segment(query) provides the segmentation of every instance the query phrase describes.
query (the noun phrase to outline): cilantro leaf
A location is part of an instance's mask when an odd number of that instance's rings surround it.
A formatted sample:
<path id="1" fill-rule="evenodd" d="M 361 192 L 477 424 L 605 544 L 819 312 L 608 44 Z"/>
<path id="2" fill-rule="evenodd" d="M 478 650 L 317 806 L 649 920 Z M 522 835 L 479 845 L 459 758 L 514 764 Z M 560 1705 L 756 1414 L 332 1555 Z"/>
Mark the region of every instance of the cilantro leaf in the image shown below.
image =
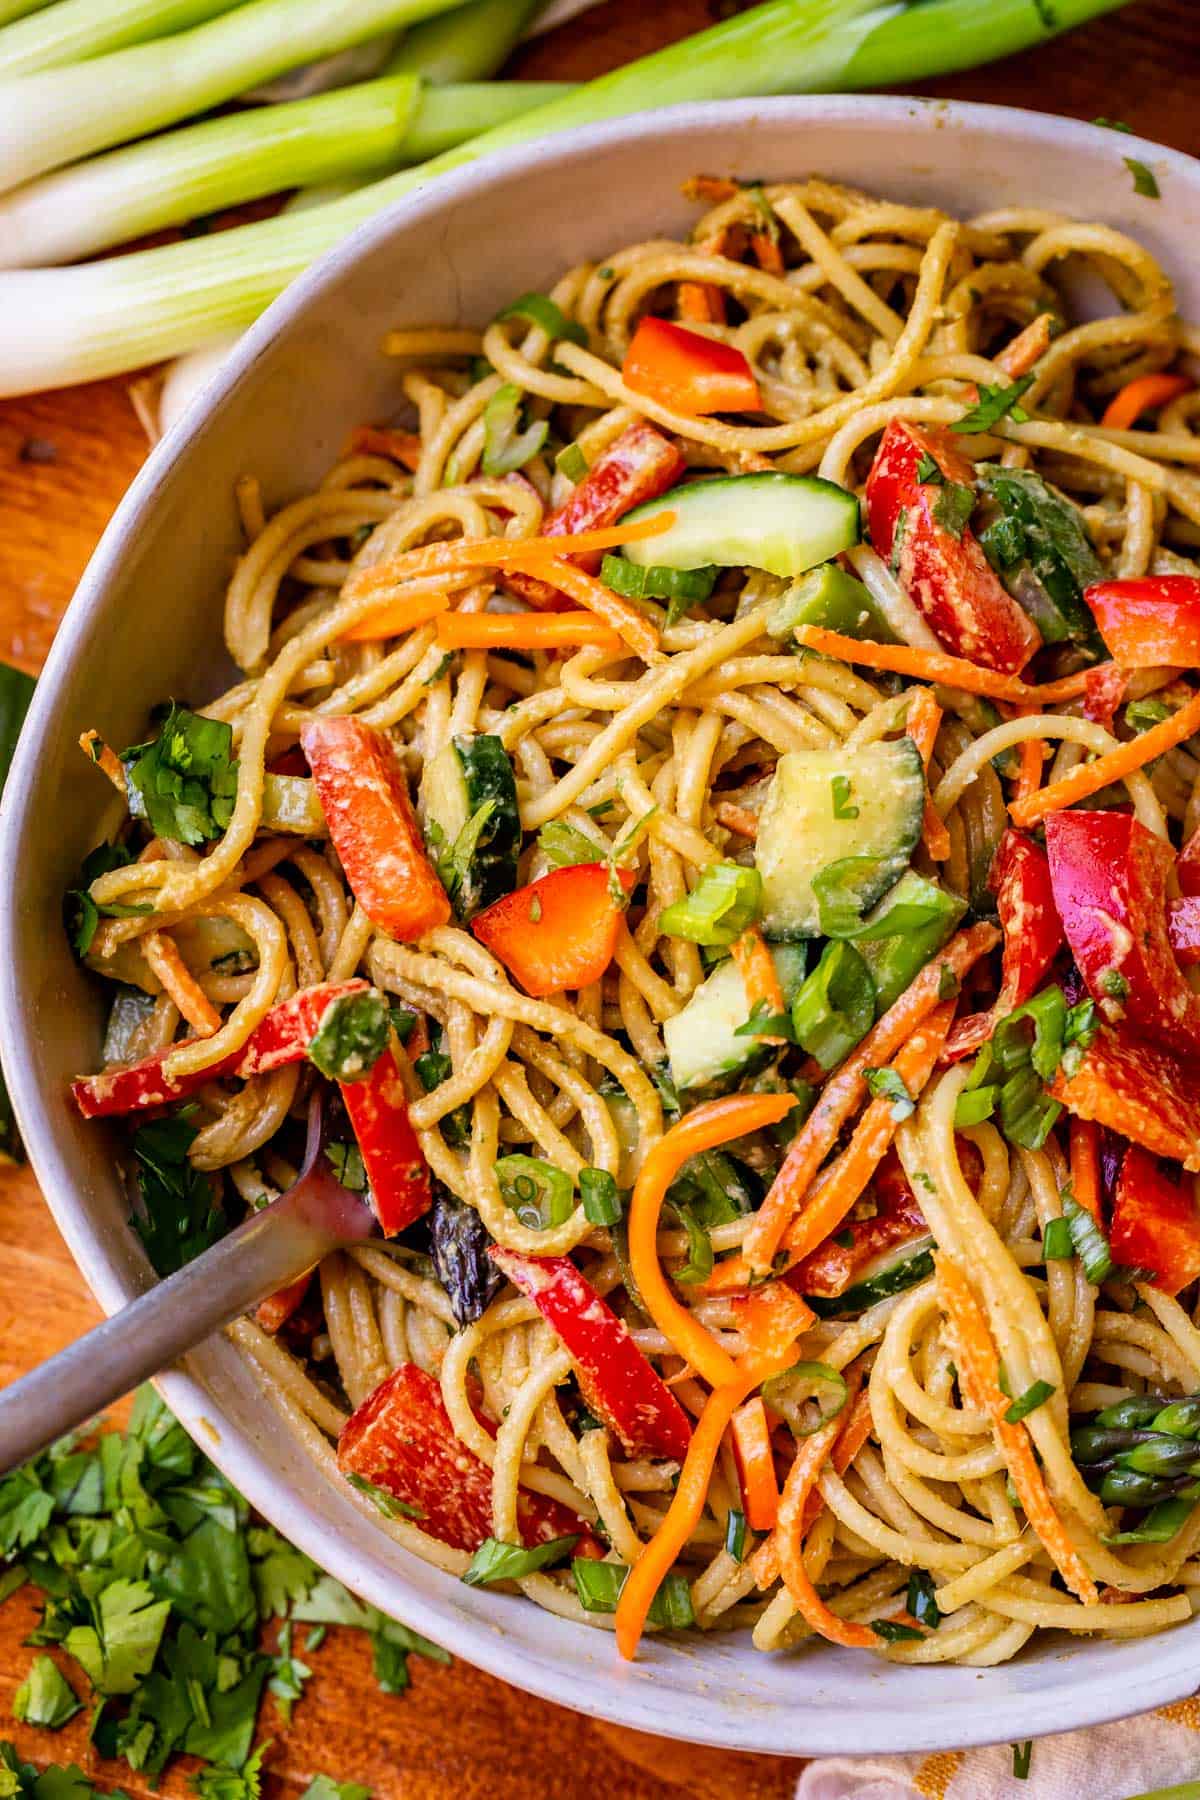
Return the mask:
<path id="1" fill-rule="evenodd" d="M 93 882 L 105 873 L 129 865 L 133 859 L 131 852 L 121 843 L 105 843 L 98 846 L 85 858 L 76 881 L 77 885 L 65 893 L 63 914 L 65 927 L 71 944 L 81 958 L 88 954 L 101 916 L 124 917 L 150 913 L 150 904 L 111 904 L 99 905 L 92 899 L 89 890 Z"/>
<path id="2" fill-rule="evenodd" d="M 274 1696 L 285 1723 L 291 1724 L 293 1705 L 301 1697 L 305 1682 L 311 1677 L 312 1669 L 292 1654 L 292 1625 L 289 1620 L 280 1631 L 277 1654 L 271 1659 L 271 1671 L 267 1686 Z"/>
<path id="3" fill-rule="evenodd" d="M 192 1167 L 187 1153 L 197 1133 L 182 1113 L 150 1121 L 135 1132 L 132 1141 L 136 1177 L 145 1213 L 135 1213 L 131 1221 L 142 1240 L 152 1264 L 161 1277 L 174 1272 L 223 1237 L 227 1224 L 216 1202 L 216 1191 L 211 1176 Z"/>
<path id="4" fill-rule="evenodd" d="M 976 496 L 973 487 L 953 482 L 943 484 L 932 510 L 932 516 L 938 524 L 957 540 L 961 539 L 975 505 Z"/>
<path id="5" fill-rule="evenodd" d="M 106 1696 L 132 1693 L 142 1677 L 148 1674 L 156 1656 L 170 1610 L 170 1600 L 156 1600 L 148 1582 L 121 1579 L 108 1584 L 91 1604 L 92 1623 L 74 1626 L 63 1639 L 64 1649 L 81 1664 L 96 1690 Z"/>
<path id="6" fill-rule="evenodd" d="M 938 463 L 930 453 L 923 452 L 918 462 L 916 473 L 918 484 L 942 486 L 945 482 L 945 477 Z"/>
<path id="7" fill-rule="evenodd" d="M 53 1730 L 59 1729 L 82 1708 L 82 1703 L 68 1681 L 50 1657 L 43 1655 L 36 1658 L 24 1683 L 18 1688 L 13 1701 L 13 1715 L 18 1721 Z"/>
<path id="8" fill-rule="evenodd" d="M 192 1785 L 200 1800 L 258 1800 L 261 1793 L 262 1757 L 271 1744 L 269 1740 L 256 1748 L 254 1753 L 239 1770 L 220 1767 L 213 1767 L 201 1770 L 192 1778 Z"/>
<path id="9" fill-rule="evenodd" d="M 915 1110 L 915 1102 L 902 1077 L 893 1068 L 868 1068 L 863 1070 L 863 1076 L 869 1090 L 874 1097 L 888 1099 L 891 1103 L 892 1116 L 898 1120 L 902 1120 L 910 1116 Z"/>
<path id="10" fill-rule="evenodd" d="M 204 718 L 172 702 L 157 738 L 125 749 L 120 756 L 126 770 L 131 813 L 146 817 L 155 835 L 196 846 L 219 836 L 229 824 L 236 798 L 238 762 L 232 756 L 232 727 L 227 722 Z"/>
<path id="11" fill-rule="evenodd" d="M 1142 197 L 1161 198 L 1161 191 L 1156 177 L 1151 169 L 1143 162 L 1133 157 L 1124 157 L 1123 161 L 1133 177 L 1134 192 Z"/>
<path id="12" fill-rule="evenodd" d="M 978 403 L 950 427 L 958 434 L 977 434 L 989 431 L 1008 414 L 1018 423 L 1026 422 L 1029 416 L 1018 404 L 1021 397 L 1032 385 L 1035 378 L 1032 372 L 1020 377 L 1010 385 L 980 386 Z"/>
<path id="13" fill-rule="evenodd" d="M 307 1057 L 321 1073 L 332 1080 L 351 1084 L 368 1076 L 388 1045 L 391 1029 L 390 1015 L 384 998 L 378 990 L 372 988 L 338 997 L 327 1006 L 308 1046 Z"/>

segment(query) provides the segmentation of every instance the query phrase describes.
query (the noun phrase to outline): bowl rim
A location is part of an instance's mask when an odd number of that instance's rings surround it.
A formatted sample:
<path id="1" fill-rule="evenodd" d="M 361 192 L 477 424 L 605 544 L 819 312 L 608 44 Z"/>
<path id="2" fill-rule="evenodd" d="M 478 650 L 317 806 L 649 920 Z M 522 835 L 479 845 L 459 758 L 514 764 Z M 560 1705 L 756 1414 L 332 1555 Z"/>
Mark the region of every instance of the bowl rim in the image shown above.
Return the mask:
<path id="1" fill-rule="evenodd" d="M 21 847 L 30 816 L 24 793 L 75 654 L 167 472 L 208 426 L 274 339 L 353 264 L 404 227 L 496 181 L 534 169 L 544 176 L 548 158 L 597 154 L 629 139 L 686 136 L 696 130 L 824 121 L 891 127 L 903 134 L 973 127 L 1052 153 L 1056 146 L 1095 147 L 1112 136 L 1104 127 L 1015 107 L 925 97 L 829 94 L 689 103 L 614 118 L 497 152 L 403 196 L 357 228 L 293 282 L 250 328 L 152 452 L 122 499 L 89 561 L 51 645 L 0 805 L 0 1042 L 9 1092 L 31 1167 L 79 1270 L 107 1315 L 133 1299 L 136 1286 L 120 1276 L 83 1199 L 71 1190 L 70 1168 L 21 1045 L 34 1024 L 23 1016 L 15 955 Z M 1138 1670 L 1105 1680 L 1102 1667 L 1074 1686 L 1066 1718 L 1061 1686 L 998 1693 L 988 1708 L 970 1708 L 971 1724 L 950 1704 L 931 1698 L 910 1721 L 887 1708 L 873 1731 L 870 1713 L 856 1713 L 854 1753 L 954 1750 L 1106 1723 L 1186 1697 L 1194 1690 L 1196 1625 L 1158 1634 Z M 181 1368 L 162 1374 L 154 1383 L 190 1435 L 261 1514 L 354 1592 L 396 1582 L 396 1568 L 320 1520 L 268 1465 L 254 1436 L 224 1417 L 214 1393 Z M 722 1706 L 695 1705 L 683 1718 L 653 1704 L 654 1665 L 636 1686 L 628 1669 L 582 1686 L 546 1655 L 537 1661 L 538 1696 L 597 1719 L 671 1737 L 718 1747 L 805 1756 L 847 1753 L 841 1727 L 796 1709 L 754 1703 L 746 1718 L 756 1742 L 735 1733 Z M 527 1685 L 527 1653 L 509 1648 L 502 1628 L 489 1630 L 413 1589 L 405 1600 L 405 1621 L 466 1661 L 518 1687 Z M 1200 164 L 1187 154 L 1130 134 L 1120 140 L 1119 152 L 1143 150 L 1200 190 Z"/>

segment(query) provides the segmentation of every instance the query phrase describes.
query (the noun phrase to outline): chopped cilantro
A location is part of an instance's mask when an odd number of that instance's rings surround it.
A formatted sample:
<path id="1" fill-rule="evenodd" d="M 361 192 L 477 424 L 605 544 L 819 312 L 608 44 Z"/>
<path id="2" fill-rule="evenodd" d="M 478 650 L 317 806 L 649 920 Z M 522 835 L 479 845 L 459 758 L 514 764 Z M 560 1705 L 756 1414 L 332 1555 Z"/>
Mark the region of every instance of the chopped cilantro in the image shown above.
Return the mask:
<path id="1" fill-rule="evenodd" d="M 923 452 L 918 462 L 916 473 L 918 483 L 922 485 L 931 485 L 942 486 L 945 482 L 945 477 L 940 467 L 932 455 L 927 452 Z"/>
<path id="2" fill-rule="evenodd" d="M 196 846 L 222 834 L 230 822 L 236 797 L 238 764 L 232 755 L 232 727 L 226 722 L 201 717 L 172 702 L 157 738 L 125 749 L 120 755 L 126 771 L 131 813 L 146 817 L 155 835 Z"/>
<path id="3" fill-rule="evenodd" d="M 1090 121 L 1093 125 L 1132 135 L 1134 128 L 1122 121 L 1102 116 L 1097 116 Z"/>
<path id="4" fill-rule="evenodd" d="M 323 1773 L 317 1773 L 299 1800 L 371 1800 L 371 1794 L 369 1789 L 355 1782 L 339 1783 Z"/>
<path id="5" fill-rule="evenodd" d="M 851 779 L 844 775 L 834 775 L 831 782 L 833 809 L 833 816 L 837 819 L 853 819 L 859 817 L 860 809 L 856 806 L 849 804 L 853 793 L 853 785 Z"/>
<path id="6" fill-rule="evenodd" d="M 387 1004 L 382 994 L 372 988 L 340 996 L 329 1003 L 308 1046 L 307 1056 L 321 1074 L 345 1084 L 360 1081 L 369 1074 L 387 1046 L 391 1030 L 391 1020 Z"/>
<path id="7" fill-rule="evenodd" d="M 882 1640 L 887 1643 L 898 1643 L 923 1640 L 924 1633 L 902 1621 L 886 1619 L 870 1620 L 870 1629 Z"/>
<path id="8" fill-rule="evenodd" d="M 892 1114 L 895 1119 L 903 1120 L 915 1112 L 915 1102 L 903 1079 L 896 1070 L 889 1068 L 867 1068 L 862 1072 L 868 1088 L 874 1097 L 888 1099 L 892 1104 Z"/>
<path id="9" fill-rule="evenodd" d="M 1153 172 L 1144 162 L 1132 157 L 1122 158 L 1133 177 L 1134 192 L 1138 195 L 1157 199 L 1161 197 L 1161 191 L 1157 180 Z"/>
<path id="10" fill-rule="evenodd" d="M 18 1721 L 53 1730 L 59 1729 L 82 1708 L 82 1704 L 74 1690 L 50 1657 L 43 1655 L 36 1658 L 25 1681 L 18 1689 L 13 1700 L 13 1715 Z"/>
<path id="11" fill-rule="evenodd" d="M 1031 373 L 1020 377 L 1010 385 L 980 386 L 977 404 L 950 427 L 958 434 L 976 434 L 991 431 L 1007 414 L 1017 423 L 1027 422 L 1029 415 L 1018 404 L 1022 395 L 1032 386 L 1035 376 Z"/>
<path id="12" fill-rule="evenodd" d="M 131 1217 L 156 1272 L 162 1277 L 171 1274 L 218 1241 L 227 1228 L 211 1176 L 194 1168 L 187 1155 L 197 1133 L 184 1112 L 152 1120 L 135 1131 L 132 1141 L 136 1178 L 144 1209 Z"/>
<path id="13" fill-rule="evenodd" d="M 934 521 L 957 540 L 961 539 L 974 507 L 976 497 L 973 488 L 964 484 L 950 482 L 943 485 L 932 510 Z"/>

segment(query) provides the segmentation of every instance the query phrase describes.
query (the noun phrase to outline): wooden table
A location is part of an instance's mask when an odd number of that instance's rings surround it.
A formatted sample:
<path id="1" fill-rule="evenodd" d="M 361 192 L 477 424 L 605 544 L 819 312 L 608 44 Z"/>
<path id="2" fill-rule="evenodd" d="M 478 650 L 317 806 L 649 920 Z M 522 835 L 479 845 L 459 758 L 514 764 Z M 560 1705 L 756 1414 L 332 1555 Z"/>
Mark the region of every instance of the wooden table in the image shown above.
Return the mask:
<path id="1" fill-rule="evenodd" d="M 781 1800 L 792 1791 L 800 1763 L 674 1745 L 582 1719 L 458 1663 L 446 1670 L 414 1661 L 414 1689 L 402 1699 L 376 1697 L 367 1646 L 353 1634 L 334 1633 L 315 1659 L 316 1673 L 284 1739 L 268 1702 L 262 1728 L 276 1736 L 268 1790 L 277 1795 L 301 1791 L 315 1769 L 370 1784 L 380 1800 L 527 1800 L 585 1800 L 598 1793 L 661 1800 L 683 1792 L 704 1800 Z M 148 447 L 122 381 L 114 381 L 0 405 L 0 656 L 36 671 L 89 554 Z M 1200 35 L 1195 0 L 1143 0 L 1037 52 L 921 88 L 927 93 L 1020 105 L 1081 117 L 1116 116 L 1151 138 L 1194 152 L 1200 147 Z M 8 1381 L 67 1343 L 98 1316 L 27 1171 L 0 1178 L 0 1382 Z M 584 19 L 541 40 L 517 59 L 514 72 L 530 78 L 586 78 L 702 27 L 725 8 L 714 0 L 609 0 Z M 56 1737 L 7 1724 L 12 1695 L 32 1656 L 20 1643 L 32 1623 L 33 1605 L 20 1597 L 0 1610 L 0 1735 L 12 1735 L 30 1758 L 88 1761 L 82 1725 L 70 1726 Z M 95 1769 L 96 1778 L 144 1793 L 123 1765 Z M 191 1794 L 178 1768 L 161 1790 L 168 1796 Z M 361 1725 L 368 1696 L 370 1729 Z"/>

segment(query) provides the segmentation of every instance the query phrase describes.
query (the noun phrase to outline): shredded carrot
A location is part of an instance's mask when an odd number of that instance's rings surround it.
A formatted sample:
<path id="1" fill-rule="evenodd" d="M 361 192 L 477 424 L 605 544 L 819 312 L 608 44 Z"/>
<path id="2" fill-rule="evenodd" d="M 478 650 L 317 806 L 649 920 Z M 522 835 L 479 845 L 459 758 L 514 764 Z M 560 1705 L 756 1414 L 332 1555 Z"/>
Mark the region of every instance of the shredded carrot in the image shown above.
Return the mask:
<path id="1" fill-rule="evenodd" d="M 418 435 L 386 428 L 364 426 L 356 427 L 351 433 L 348 444 L 348 454 L 378 455 L 397 462 L 410 471 L 415 471 L 419 465 L 421 454 L 421 441 Z"/>
<path id="2" fill-rule="evenodd" d="M 648 1152 L 634 1187 L 628 1219 L 629 1258 L 634 1280 L 650 1315 L 679 1355 L 716 1388 L 735 1379 L 734 1361 L 710 1333 L 671 1293 L 659 1262 L 656 1237 L 666 1190 L 690 1156 L 781 1120 L 796 1102 L 790 1093 L 727 1096 L 701 1105 L 684 1115 Z"/>
<path id="3" fill-rule="evenodd" d="M 432 1047 L 427 1022 L 424 1014 L 418 1013 L 404 1047 L 411 1062 L 419 1056 L 426 1053 Z"/>
<path id="4" fill-rule="evenodd" d="M 102 771 L 122 796 L 127 794 L 127 785 L 123 766 L 115 753 L 94 728 L 80 734 L 79 746 L 93 763 Z"/>
<path id="5" fill-rule="evenodd" d="M 837 1230 L 868 1185 L 894 1137 L 898 1124 L 891 1100 L 882 1097 L 869 1102 L 844 1152 L 812 1181 L 800 1212 L 783 1237 L 789 1267 L 800 1261 Z M 936 1008 L 896 1054 L 892 1067 L 914 1099 L 922 1092 L 932 1074 L 948 1034 L 956 1003 L 949 1001 Z M 753 1274 L 745 1255 L 723 1258 L 705 1284 L 705 1293 L 731 1292 L 745 1287 Z"/>
<path id="6" fill-rule="evenodd" d="M 868 1389 L 864 1388 L 847 1408 L 837 1415 L 836 1423 L 846 1420 L 836 1441 L 830 1461 L 838 1475 L 844 1475 L 874 1430 Z M 748 1565 L 753 1571 L 757 1587 L 762 1590 L 779 1578 L 780 1570 L 777 1537 L 773 1535 L 758 1547 Z M 821 1512 L 824 1502 L 819 1492 L 814 1487 L 807 1496 L 801 1534 L 806 1535 Z"/>
<path id="7" fill-rule="evenodd" d="M 1071 1115 L 1069 1122 L 1069 1162 L 1072 1193 L 1077 1203 L 1089 1213 L 1097 1223 L 1101 1223 L 1099 1163 L 1099 1128 L 1096 1122 Z"/>
<path id="8" fill-rule="evenodd" d="M 740 835 L 752 840 L 757 838 L 759 822 L 756 813 L 731 801 L 718 801 L 713 808 L 715 819 Z"/>
<path id="9" fill-rule="evenodd" d="M 419 594 L 395 599 L 385 603 L 342 634 L 342 642 L 361 642 L 374 641 L 399 635 L 429 622 L 448 610 L 450 603 L 449 595 Z"/>
<path id="10" fill-rule="evenodd" d="M 679 283 L 677 291 L 678 312 L 681 319 L 694 324 L 724 323 L 726 317 L 723 294 L 719 288 L 710 283 L 684 281 Z"/>
<path id="11" fill-rule="evenodd" d="M 212 1036 L 221 1026 L 221 1016 L 209 1000 L 186 965 L 173 938 L 163 931 L 150 931 L 141 937 L 140 946 L 146 961 L 179 1012 L 200 1037 Z"/>
<path id="12" fill-rule="evenodd" d="M 1040 784 L 1043 764 L 1044 746 L 1040 739 L 1025 739 L 1019 746 L 1019 771 L 1014 794 L 1014 800 L 1023 801 L 1036 793 Z"/>
<path id="13" fill-rule="evenodd" d="M 1053 317 L 1051 313 L 1045 312 L 1038 315 L 1010 341 L 995 359 L 997 365 L 1011 380 L 1028 372 L 1050 346 Z"/>
<path id="14" fill-rule="evenodd" d="M 732 198 L 738 193 L 738 184 L 730 178 L 700 174 L 688 178 L 684 183 L 682 189 L 683 196 L 690 201 L 704 201 L 713 205 Z"/>
<path id="15" fill-rule="evenodd" d="M 751 233 L 750 246 L 756 260 L 763 271 L 782 277 L 785 273 L 785 266 L 778 242 L 768 231 Z"/>
<path id="16" fill-rule="evenodd" d="M 1010 812 L 1013 822 L 1022 827 L 1033 826 L 1048 814 L 1068 807 L 1108 786 L 1155 759 L 1200 730 L 1200 693 L 1171 717 L 1153 726 L 1130 741 L 1079 765 L 1060 780 L 1011 805 Z"/>
<path id="17" fill-rule="evenodd" d="M 943 714 L 930 689 L 922 688 L 914 691 L 906 722 L 906 732 L 916 745 L 927 771 Z M 947 826 L 934 807 L 927 791 L 925 796 L 922 829 L 924 847 L 932 861 L 947 860 L 951 851 L 951 841 Z"/>
<path id="18" fill-rule="evenodd" d="M 452 612 L 442 614 L 437 621 L 437 641 L 443 648 L 548 650 L 594 644 L 619 655 L 623 648 L 621 641 L 602 620 L 587 612 L 553 613 L 473 613 Z"/>
<path id="19" fill-rule="evenodd" d="M 647 617 L 593 576 L 561 556 L 548 562 L 534 559 L 529 571 L 578 602 L 599 618 L 646 662 L 657 658 L 659 647 L 659 633 Z"/>
<path id="20" fill-rule="evenodd" d="M 785 1004 L 773 958 L 759 928 L 751 924 L 731 945 L 731 956 L 741 976 L 749 1009 L 752 1015 L 757 1007 L 769 1019 L 785 1013 Z M 763 1037 L 763 1042 L 780 1042 L 779 1038 Z"/>
<path id="21" fill-rule="evenodd" d="M 350 598 L 385 591 L 411 579 L 478 567 L 523 567 L 530 559 L 544 561 L 616 548 L 624 544 L 656 537 L 674 523 L 675 513 L 668 509 L 647 519 L 575 534 L 519 539 L 494 537 L 481 540 L 457 539 L 420 546 L 355 574 L 345 585 L 342 596 Z"/>
<path id="22" fill-rule="evenodd" d="M 1152 373 L 1136 378 L 1120 389 L 1108 405 L 1101 419 L 1101 427 L 1117 430 L 1130 430 L 1144 412 L 1161 407 L 1194 388 L 1195 382 L 1187 376 L 1180 374 Z"/>
<path id="23" fill-rule="evenodd" d="M 893 672 L 999 700 L 1048 704 L 1077 697 L 1086 691 L 1089 671 L 1083 670 L 1054 682 L 1030 685 L 1013 676 L 1004 675 L 947 653 L 855 639 L 815 626 L 802 624 L 794 627 L 795 642 L 838 660 Z"/>
<path id="24" fill-rule="evenodd" d="M 784 1282 L 776 1280 L 737 1297 L 734 1303 L 737 1327 L 749 1349 L 756 1355 L 765 1356 L 780 1353 L 786 1345 L 792 1343 L 815 1323 L 816 1314 L 798 1293 Z"/>
<path id="25" fill-rule="evenodd" d="M 746 1521 L 755 1532 L 773 1530 L 777 1518 L 780 1496 L 765 1405 L 761 1396 L 755 1396 L 744 1403 L 732 1414 L 731 1431 Z"/>
<path id="26" fill-rule="evenodd" d="M 824 1638 L 847 1647 L 879 1649 L 881 1641 L 870 1627 L 844 1620 L 832 1612 L 817 1593 L 803 1562 L 803 1542 L 810 1499 L 824 1465 L 854 1414 L 849 1407 L 844 1409 L 813 1435 L 801 1441 L 785 1484 L 772 1543 L 776 1549 L 780 1570 L 793 1603 L 807 1624 Z"/>
<path id="27" fill-rule="evenodd" d="M 1072 1592 L 1086 1604 L 1098 1604 L 1098 1592 L 1053 1505 L 1024 1423 L 1010 1424 L 1004 1418 L 1011 1402 L 1000 1388 L 999 1361 L 984 1311 L 960 1266 L 941 1251 L 934 1256 L 939 1291 L 953 1336 L 957 1367 L 965 1398 L 970 1404 L 989 1414 L 1026 1518 Z"/>
<path id="28" fill-rule="evenodd" d="M 814 1176 L 848 1119 L 865 1097 L 864 1069 L 886 1066 L 941 1000 L 940 989 L 947 967 L 960 981 L 967 970 L 999 941 L 999 932 L 989 924 L 979 923 L 960 933 L 923 970 L 828 1081 L 807 1121 L 797 1134 L 767 1196 L 748 1228 L 741 1248 L 753 1273 L 767 1273 L 791 1222 L 804 1203 Z"/>

